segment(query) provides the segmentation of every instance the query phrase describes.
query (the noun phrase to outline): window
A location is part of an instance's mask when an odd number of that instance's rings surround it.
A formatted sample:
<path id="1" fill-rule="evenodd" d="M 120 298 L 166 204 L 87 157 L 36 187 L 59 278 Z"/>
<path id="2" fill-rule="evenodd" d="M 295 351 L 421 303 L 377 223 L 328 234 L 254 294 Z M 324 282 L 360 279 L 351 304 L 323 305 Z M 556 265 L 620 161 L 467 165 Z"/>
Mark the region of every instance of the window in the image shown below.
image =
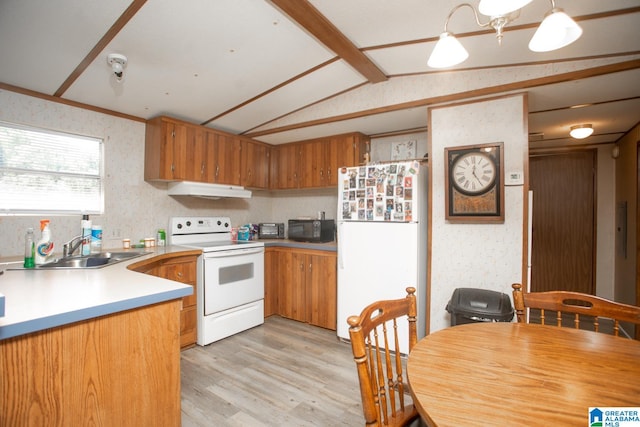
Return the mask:
<path id="1" fill-rule="evenodd" d="M 0 215 L 49 213 L 70 214 L 82 213 L 93 214 L 103 213 L 104 200 L 103 193 L 103 141 L 99 139 L 0 122 Z"/>

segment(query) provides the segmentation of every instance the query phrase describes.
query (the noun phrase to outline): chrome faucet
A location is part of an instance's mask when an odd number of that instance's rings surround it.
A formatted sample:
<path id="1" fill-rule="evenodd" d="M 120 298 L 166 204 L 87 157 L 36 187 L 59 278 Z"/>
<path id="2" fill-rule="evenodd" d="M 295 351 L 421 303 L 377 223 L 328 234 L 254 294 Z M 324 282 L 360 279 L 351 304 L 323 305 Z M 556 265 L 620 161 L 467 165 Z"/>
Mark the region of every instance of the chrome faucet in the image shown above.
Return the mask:
<path id="1" fill-rule="evenodd" d="M 82 235 L 73 238 L 68 242 L 63 245 L 63 258 L 70 257 L 71 257 L 77 248 L 82 244 L 85 239 Z"/>

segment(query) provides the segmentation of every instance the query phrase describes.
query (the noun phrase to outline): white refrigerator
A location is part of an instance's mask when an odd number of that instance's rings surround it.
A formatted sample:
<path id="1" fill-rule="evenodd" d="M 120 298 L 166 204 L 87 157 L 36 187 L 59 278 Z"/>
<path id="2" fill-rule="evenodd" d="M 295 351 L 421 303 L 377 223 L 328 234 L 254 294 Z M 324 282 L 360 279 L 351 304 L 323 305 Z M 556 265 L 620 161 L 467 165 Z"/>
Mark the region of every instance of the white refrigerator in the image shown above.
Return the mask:
<path id="1" fill-rule="evenodd" d="M 337 309 L 337 336 L 349 340 L 347 318 L 352 315 L 359 315 L 363 308 L 376 300 L 404 298 L 408 286 L 416 288 L 418 314 L 417 319 L 418 338 L 425 336 L 427 249 L 426 196 L 427 170 L 416 161 L 378 164 L 340 169 L 338 186 L 337 239 L 338 260 Z M 408 330 L 405 318 L 399 326 L 401 353 L 408 354 Z"/>

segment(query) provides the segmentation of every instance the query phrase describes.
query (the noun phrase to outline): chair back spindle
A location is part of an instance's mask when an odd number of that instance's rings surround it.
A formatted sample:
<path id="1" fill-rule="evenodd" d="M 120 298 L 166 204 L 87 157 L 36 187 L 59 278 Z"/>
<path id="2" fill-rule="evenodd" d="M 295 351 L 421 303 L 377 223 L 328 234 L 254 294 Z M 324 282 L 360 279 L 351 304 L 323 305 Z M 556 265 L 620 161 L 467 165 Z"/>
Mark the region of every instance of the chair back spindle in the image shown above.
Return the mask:
<path id="1" fill-rule="evenodd" d="M 420 417 L 413 405 L 405 400 L 405 395 L 409 390 L 406 384 L 398 334 L 400 319 L 407 319 L 409 331 L 409 351 L 417 342 L 416 311 L 415 288 L 407 288 L 407 296 L 402 299 L 375 302 L 366 307 L 359 316 L 351 316 L 347 319 L 354 358 L 358 373 L 365 425 L 370 426 L 403 426 Z"/>
<path id="2" fill-rule="evenodd" d="M 631 324 L 640 325 L 640 307 L 616 302 L 597 296 L 577 292 L 565 291 L 523 292 L 521 283 L 512 284 L 514 304 L 518 322 L 526 323 L 526 308 L 540 309 L 540 323 L 544 325 L 547 319 L 546 311 L 555 312 L 555 322 L 558 327 L 563 327 L 564 314 L 572 314 L 574 328 L 579 329 L 584 325 L 584 315 L 591 319 L 594 332 L 601 332 L 601 319 L 610 319 L 612 323 L 612 334 L 616 336 L 620 335 L 620 322 L 626 322 Z"/>

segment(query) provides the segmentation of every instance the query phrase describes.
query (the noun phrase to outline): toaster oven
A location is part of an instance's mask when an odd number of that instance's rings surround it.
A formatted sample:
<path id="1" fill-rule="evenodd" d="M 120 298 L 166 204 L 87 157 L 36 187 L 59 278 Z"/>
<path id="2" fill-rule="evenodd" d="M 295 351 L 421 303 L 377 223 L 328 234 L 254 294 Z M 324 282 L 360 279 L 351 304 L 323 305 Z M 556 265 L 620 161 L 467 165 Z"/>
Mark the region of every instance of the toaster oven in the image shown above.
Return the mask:
<path id="1" fill-rule="evenodd" d="M 258 234 L 259 239 L 284 239 L 285 235 L 285 227 L 284 223 L 259 223 Z"/>

